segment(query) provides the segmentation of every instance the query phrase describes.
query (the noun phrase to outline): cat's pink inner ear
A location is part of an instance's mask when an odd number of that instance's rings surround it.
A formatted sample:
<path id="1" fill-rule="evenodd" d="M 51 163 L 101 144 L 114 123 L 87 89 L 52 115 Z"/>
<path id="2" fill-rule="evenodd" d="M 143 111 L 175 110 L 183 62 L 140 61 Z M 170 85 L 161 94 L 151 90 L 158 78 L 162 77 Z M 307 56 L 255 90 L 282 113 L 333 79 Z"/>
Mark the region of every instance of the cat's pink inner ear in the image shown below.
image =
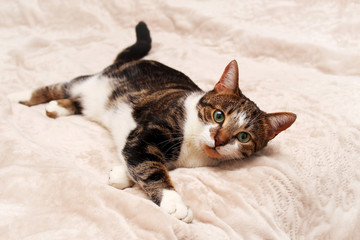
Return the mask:
<path id="1" fill-rule="evenodd" d="M 219 81 L 215 86 L 214 90 L 218 93 L 239 93 L 238 80 L 239 76 L 238 69 L 238 65 L 236 61 L 237 60 L 232 60 L 226 67 Z"/>
<path id="2" fill-rule="evenodd" d="M 281 132 L 287 129 L 288 128 L 293 124 L 296 119 L 296 115 L 294 113 L 286 112 L 282 112 L 278 113 L 272 113 L 266 114 L 268 121 L 270 129 L 269 130 L 268 140 L 272 139 Z"/>

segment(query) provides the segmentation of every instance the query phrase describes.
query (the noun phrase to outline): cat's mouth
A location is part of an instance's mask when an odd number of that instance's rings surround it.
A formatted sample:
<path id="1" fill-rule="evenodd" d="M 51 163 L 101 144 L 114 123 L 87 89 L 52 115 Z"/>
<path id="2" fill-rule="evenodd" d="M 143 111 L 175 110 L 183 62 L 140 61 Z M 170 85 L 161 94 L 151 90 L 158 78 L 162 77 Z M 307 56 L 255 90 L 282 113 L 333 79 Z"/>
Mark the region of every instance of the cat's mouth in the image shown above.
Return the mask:
<path id="1" fill-rule="evenodd" d="M 222 158 L 222 157 L 215 148 L 210 147 L 205 144 L 203 145 L 202 146 L 202 147 L 205 152 L 209 157 L 218 159 Z"/>

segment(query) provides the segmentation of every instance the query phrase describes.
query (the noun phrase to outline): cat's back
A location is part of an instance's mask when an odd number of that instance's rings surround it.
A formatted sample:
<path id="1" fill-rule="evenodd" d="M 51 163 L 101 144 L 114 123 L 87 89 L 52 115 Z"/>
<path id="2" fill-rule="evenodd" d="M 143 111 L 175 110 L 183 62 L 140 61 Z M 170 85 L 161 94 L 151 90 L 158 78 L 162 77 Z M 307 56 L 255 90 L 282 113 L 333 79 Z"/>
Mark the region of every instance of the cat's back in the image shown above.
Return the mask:
<path id="1" fill-rule="evenodd" d="M 183 108 L 183 104 L 187 96 L 194 92 L 202 91 L 191 79 L 181 72 L 180 72 L 156 61 L 142 60 L 119 65 L 115 64 L 104 70 L 103 75 L 111 79 L 112 93 L 109 100 L 112 106 L 122 102 L 127 102 L 131 104 L 133 109 L 133 114 L 137 121 L 141 121 L 145 119 L 149 121 L 154 120 L 153 118 L 178 117 L 182 114 Z"/>
<path id="2" fill-rule="evenodd" d="M 128 93 L 140 91 L 152 91 L 150 92 L 166 89 L 175 89 L 191 91 L 199 91 L 200 89 L 191 79 L 181 72 L 176 70 L 156 61 L 148 60 L 141 60 L 139 61 L 134 61 L 123 64 L 118 64 L 116 63 L 110 66 L 103 71 L 103 75 L 112 79 L 114 86 L 120 88 L 117 90 L 126 90 Z"/>

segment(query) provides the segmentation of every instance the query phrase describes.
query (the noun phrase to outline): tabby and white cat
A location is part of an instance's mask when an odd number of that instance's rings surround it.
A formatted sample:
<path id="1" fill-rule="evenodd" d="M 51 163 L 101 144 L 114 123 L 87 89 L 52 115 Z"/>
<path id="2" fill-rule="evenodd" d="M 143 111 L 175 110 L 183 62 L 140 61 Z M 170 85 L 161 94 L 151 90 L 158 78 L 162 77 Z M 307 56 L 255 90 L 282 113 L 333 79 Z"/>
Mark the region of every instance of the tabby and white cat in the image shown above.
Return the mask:
<path id="1" fill-rule="evenodd" d="M 212 166 L 227 160 L 246 158 L 261 149 L 278 134 L 292 125 L 296 118 L 295 114 L 286 112 L 276 113 L 265 113 L 258 108 L 256 104 L 243 95 L 238 86 L 238 67 L 236 61 L 230 61 L 213 90 L 204 92 L 184 74 L 155 61 L 139 60 L 148 53 L 151 47 L 150 33 L 145 23 L 141 22 L 136 27 L 137 40 L 135 44 L 125 49 L 118 55 L 113 64 L 97 74 L 78 77 L 68 82 L 51 85 L 31 91 L 16 93 L 9 96 L 11 100 L 30 106 L 48 102 L 46 114 L 53 118 L 75 114 L 80 114 L 103 125 L 111 132 L 116 144 L 122 165 L 114 168 L 110 173 L 109 184 L 120 189 L 128 187 L 135 183 L 139 184 L 152 200 L 168 213 L 186 222 L 191 222 L 193 218 L 192 211 L 186 206 L 181 197 L 175 190 L 167 171 L 177 167 Z"/>

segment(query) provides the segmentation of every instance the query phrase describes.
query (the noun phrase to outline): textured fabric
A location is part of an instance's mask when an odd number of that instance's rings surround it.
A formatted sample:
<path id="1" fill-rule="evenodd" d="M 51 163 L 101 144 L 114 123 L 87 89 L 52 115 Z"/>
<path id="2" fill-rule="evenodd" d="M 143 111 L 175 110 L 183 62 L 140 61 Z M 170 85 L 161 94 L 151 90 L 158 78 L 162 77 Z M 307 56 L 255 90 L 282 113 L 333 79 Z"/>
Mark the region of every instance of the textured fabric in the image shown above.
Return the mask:
<path id="1" fill-rule="evenodd" d="M 97 1 L 71 1 L 1 0 L 0 16 L 1 70 L 0 107 L 0 239 L 357 239 L 360 235 L 360 4 L 358 0 L 325 1 L 260 1 L 256 0 L 202 1 L 131 1 L 119 0 Z M 299 116 L 293 126 L 275 138 L 265 149 L 246 161 L 229 163 L 213 168 L 176 169 L 170 173 L 177 190 L 194 212 L 194 223 L 186 224 L 162 212 L 137 186 L 121 191 L 107 185 L 108 172 L 114 165 L 119 165 L 114 144 L 106 129 L 79 116 L 50 119 L 44 115 L 44 105 L 29 107 L 7 102 L 6 94 L 67 80 L 80 75 L 98 72 L 112 62 L 118 52 L 135 41 L 134 26 L 143 19 L 150 29 L 154 45 L 147 58 L 156 60 L 184 72 L 205 90 L 210 90 L 219 79 L 225 66 L 234 58 L 238 61 L 240 69 L 240 87 L 244 94 L 255 102 L 266 112 L 291 111 Z"/>

